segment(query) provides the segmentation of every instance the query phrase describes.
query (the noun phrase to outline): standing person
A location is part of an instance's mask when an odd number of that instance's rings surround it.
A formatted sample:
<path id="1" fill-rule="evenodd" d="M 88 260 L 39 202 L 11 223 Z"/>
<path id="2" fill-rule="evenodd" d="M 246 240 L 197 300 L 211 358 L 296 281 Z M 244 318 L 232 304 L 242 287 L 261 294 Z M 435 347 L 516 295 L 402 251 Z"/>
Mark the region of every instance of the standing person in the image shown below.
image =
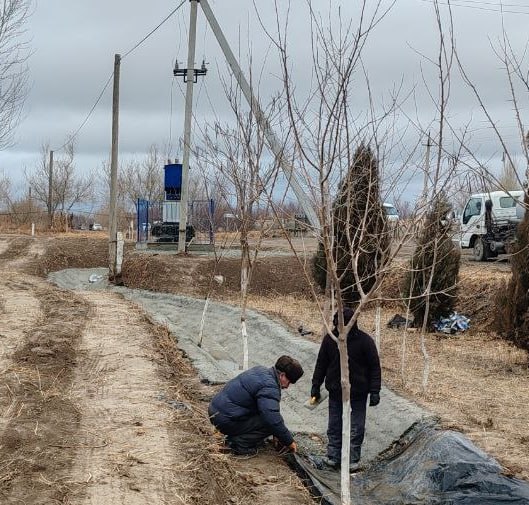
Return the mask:
<path id="1" fill-rule="evenodd" d="M 350 458 L 350 471 L 358 470 L 361 453 L 361 446 L 364 439 L 367 399 L 369 394 L 369 406 L 376 406 L 380 403 L 381 373 L 380 362 L 376 346 L 372 338 L 366 333 L 360 330 L 355 323 L 347 335 L 347 343 L 349 367 L 349 376 L 351 387 L 351 435 Z M 323 459 L 325 464 L 335 469 L 340 467 L 341 459 L 342 433 L 342 400 L 340 358 L 338 345 L 328 333 L 323 340 L 318 355 L 312 380 L 311 397 L 320 398 L 320 388 L 324 381 L 329 394 L 328 440 L 327 457 Z M 343 312 L 344 325 L 348 324 L 354 313 L 352 309 L 345 308 Z M 338 338 L 338 313 L 333 318 L 333 335 Z"/>
<path id="2" fill-rule="evenodd" d="M 228 382 L 220 392 L 216 394 L 210 403 L 208 413 L 212 424 L 222 433 L 226 436 L 226 443 L 234 454 L 242 455 L 255 454 L 258 446 L 262 444 L 266 438 L 272 435 L 278 440 L 280 444 L 295 453 L 297 448 L 292 435 L 286 427 L 280 411 L 281 390 L 297 382 L 304 372 L 298 361 L 288 356 L 281 356 L 273 367 L 257 366 L 243 372 Z"/>

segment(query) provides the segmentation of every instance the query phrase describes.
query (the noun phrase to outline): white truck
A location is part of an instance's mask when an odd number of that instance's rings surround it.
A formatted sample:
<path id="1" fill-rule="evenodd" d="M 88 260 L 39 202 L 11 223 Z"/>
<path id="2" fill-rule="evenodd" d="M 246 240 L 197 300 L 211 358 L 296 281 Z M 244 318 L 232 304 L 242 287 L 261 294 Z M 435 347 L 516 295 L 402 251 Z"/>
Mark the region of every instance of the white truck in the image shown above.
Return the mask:
<path id="1" fill-rule="evenodd" d="M 485 261 L 489 258 L 495 257 L 499 254 L 509 252 L 509 247 L 515 237 L 516 227 L 523 217 L 524 209 L 523 204 L 524 192 L 520 190 L 495 191 L 470 195 L 459 221 L 459 244 L 461 248 L 472 248 L 475 259 L 479 261 Z"/>

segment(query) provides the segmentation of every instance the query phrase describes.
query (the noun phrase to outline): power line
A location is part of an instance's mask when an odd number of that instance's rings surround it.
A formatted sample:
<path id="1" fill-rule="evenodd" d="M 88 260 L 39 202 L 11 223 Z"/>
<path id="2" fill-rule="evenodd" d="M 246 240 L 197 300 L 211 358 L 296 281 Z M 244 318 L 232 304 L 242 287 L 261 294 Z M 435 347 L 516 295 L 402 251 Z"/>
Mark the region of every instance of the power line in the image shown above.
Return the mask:
<path id="1" fill-rule="evenodd" d="M 502 4 L 495 4 L 488 2 L 484 2 L 472 1 L 472 5 L 467 5 L 464 3 L 454 3 L 458 1 L 463 2 L 470 2 L 470 0 L 454 0 L 450 2 L 446 1 L 445 2 L 433 0 L 419 0 L 426 3 L 442 5 L 453 7 L 460 7 L 470 9 L 493 12 L 501 13 L 506 14 L 522 14 L 529 15 L 529 11 L 520 11 L 510 10 L 504 9 Z M 513 5 L 513 7 L 524 8 L 529 8 L 529 6 L 519 5 Z M 483 5 L 494 5 L 499 8 L 486 7 Z"/>
<path id="2" fill-rule="evenodd" d="M 75 139 L 81 130 L 85 125 L 88 121 L 102 97 L 108 86 L 112 80 L 114 75 L 113 71 L 104 85 L 99 95 L 87 115 L 83 121 L 74 133 L 67 142 L 65 142 L 62 146 L 57 149 L 54 149 L 54 151 L 59 151 L 63 149 L 69 142 Z"/>
<path id="3" fill-rule="evenodd" d="M 71 141 L 75 139 L 86 124 L 100 101 L 113 78 L 114 73 L 112 72 L 102 89 L 95 102 L 85 118 L 77 129 L 63 145 L 52 151 L 60 151 Z M 125 54 L 121 59 L 122 60 L 129 55 L 142 44 L 164 24 L 185 4 L 187 0 L 182 0 L 182 2 L 174 9 L 153 29 L 127 52 Z"/>
<path id="4" fill-rule="evenodd" d="M 509 4 L 501 2 L 500 3 L 481 0 L 454 0 L 457 2 L 467 3 L 471 4 L 486 5 L 498 7 L 502 8 L 507 7 L 524 8 L 529 8 L 529 5 L 525 4 Z"/>
<path id="5" fill-rule="evenodd" d="M 172 11 L 152 30 L 121 58 L 123 59 L 129 55 L 142 44 L 175 14 L 188 0 L 182 0 L 182 2 Z"/>

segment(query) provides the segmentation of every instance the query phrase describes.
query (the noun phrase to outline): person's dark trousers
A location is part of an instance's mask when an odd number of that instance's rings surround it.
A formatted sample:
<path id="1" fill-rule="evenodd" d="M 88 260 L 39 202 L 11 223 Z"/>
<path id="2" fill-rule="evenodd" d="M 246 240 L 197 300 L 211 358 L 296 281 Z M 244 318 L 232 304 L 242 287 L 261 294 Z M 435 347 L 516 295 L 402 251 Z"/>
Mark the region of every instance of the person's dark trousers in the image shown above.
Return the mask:
<path id="1" fill-rule="evenodd" d="M 227 434 L 227 441 L 229 446 L 235 451 L 239 451 L 243 452 L 248 449 L 252 449 L 262 444 L 266 438 L 272 434 L 270 428 L 262 420 L 260 416 L 255 416 L 245 420 L 235 423 L 229 431 L 234 434 Z"/>
<path id="2" fill-rule="evenodd" d="M 244 420 L 238 421 L 232 421 L 228 424 L 218 425 L 215 421 L 215 417 L 212 412 L 209 412 L 211 421 L 220 432 L 227 436 L 227 443 L 233 451 L 243 453 L 250 449 L 253 449 L 262 444 L 266 438 L 272 434 L 269 426 L 264 423 L 260 416 L 254 416 Z"/>
<path id="3" fill-rule="evenodd" d="M 361 456 L 361 446 L 364 440 L 367 400 L 367 393 L 360 395 L 354 395 L 351 400 L 351 433 L 350 456 L 350 463 L 354 463 L 359 461 Z M 328 442 L 327 455 L 329 459 L 337 462 L 341 462 L 342 430 L 342 400 L 333 399 L 329 398 L 329 412 L 327 436 L 328 436 Z"/>

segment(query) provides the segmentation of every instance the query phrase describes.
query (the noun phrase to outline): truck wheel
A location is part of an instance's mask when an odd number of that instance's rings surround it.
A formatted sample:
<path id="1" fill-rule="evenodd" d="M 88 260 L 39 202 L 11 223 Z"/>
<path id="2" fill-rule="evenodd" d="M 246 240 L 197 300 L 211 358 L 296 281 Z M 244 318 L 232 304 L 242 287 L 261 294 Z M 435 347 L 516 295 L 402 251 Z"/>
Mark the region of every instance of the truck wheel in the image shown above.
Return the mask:
<path id="1" fill-rule="evenodd" d="M 481 238 L 477 238 L 474 244 L 473 250 L 473 254 L 474 258 L 478 261 L 486 261 L 489 256 L 489 247 L 487 243 Z"/>

